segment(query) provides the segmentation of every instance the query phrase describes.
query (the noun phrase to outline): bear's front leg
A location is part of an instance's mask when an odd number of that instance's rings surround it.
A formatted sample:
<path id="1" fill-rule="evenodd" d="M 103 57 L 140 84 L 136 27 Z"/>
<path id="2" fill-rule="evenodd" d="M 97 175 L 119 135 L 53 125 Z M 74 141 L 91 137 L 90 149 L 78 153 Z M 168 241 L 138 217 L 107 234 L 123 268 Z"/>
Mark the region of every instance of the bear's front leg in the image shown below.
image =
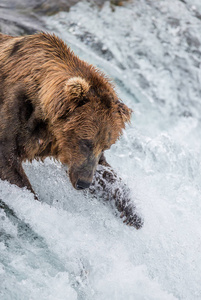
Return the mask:
<path id="1" fill-rule="evenodd" d="M 5 154 L 0 151 L 0 177 L 2 180 L 6 180 L 10 182 L 12 184 L 14 184 L 21 188 L 24 187 L 28 188 L 34 195 L 36 199 L 38 199 L 37 198 L 27 177 L 22 167 L 22 164 L 20 160 L 11 153 L 8 156 L 8 152 L 7 154 Z"/>
<path id="2" fill-rule="evenodd" d="M 142 227 L 143 221 L 141 217 L 137 214 L 135 205 L 132 202 L 130 196 L 130 191 L 128 187 L 123 183 L 120 177 L 118 177 L 111 167 L 107 162 L 103 154 L 102 154 L 91 186 L 90 187 L 90 191 L 93 195 L 101 197 L 107 201 L 114 201 L 116 207 L 119 212 L 121 212 L 121 216 L 124 220 L 123 222 L 138 229 Z"/>

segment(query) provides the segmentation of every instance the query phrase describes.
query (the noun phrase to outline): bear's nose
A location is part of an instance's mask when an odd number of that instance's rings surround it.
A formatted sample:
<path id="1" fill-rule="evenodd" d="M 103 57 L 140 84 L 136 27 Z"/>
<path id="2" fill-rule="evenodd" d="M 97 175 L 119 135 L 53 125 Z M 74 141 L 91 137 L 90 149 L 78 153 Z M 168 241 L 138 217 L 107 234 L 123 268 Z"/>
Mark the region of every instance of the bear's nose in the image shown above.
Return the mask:
<path id="1" fill-rule="evenodd" d="M 86 182 L 78 179 L 77 183 L 76 184 L 76 189 L 79 190 L 89 188 L 90 184 L 89 182 Z"/>

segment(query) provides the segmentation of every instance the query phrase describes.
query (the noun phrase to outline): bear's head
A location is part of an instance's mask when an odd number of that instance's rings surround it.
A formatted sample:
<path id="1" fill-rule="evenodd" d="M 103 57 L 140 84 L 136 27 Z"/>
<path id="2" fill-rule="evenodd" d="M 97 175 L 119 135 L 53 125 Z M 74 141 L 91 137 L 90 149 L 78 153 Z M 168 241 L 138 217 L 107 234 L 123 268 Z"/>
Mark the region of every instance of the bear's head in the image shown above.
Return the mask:
<path id="1" fill-rule="evenodd" d="M 92 182 L 93 176 L 102 153 L 113 145 L 121 134 L 126 122 L 130 121 L 131 110 L 117 98 L 117 96 L 111 83 L 104 78 L 103 82 L 100 82 L 100 79 L 92 84 L 88 83 L 87 80 L 78 76 L 79 77 L 72 77 L 62 83 L 61 91 L 55 97 L 50 103 L 48 100 L 48 111 L 54 111 L 54 115 L 49 113 L 52 125 L 52 131 L 55 138 L 55 147 L 57 150 L 57 158 L 64 164 L 68 165 L 69 176 L 73 186 L 77 189 L 81 189 L 88 188 Z"/>

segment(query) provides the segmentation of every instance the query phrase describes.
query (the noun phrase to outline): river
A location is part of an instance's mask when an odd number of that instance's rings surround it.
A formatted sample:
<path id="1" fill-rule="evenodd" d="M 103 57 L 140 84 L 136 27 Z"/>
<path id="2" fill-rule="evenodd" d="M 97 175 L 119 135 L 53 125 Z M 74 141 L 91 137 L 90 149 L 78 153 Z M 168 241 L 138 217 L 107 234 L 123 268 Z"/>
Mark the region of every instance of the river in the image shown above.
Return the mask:
<path id="1" fill-rule="evenodd" d="M 201 120 L 201 70 L 200 66 L 201 48 L 201 5 L 199 0 L 176 0 L 154 1 L 139 0 L 137 1 L 124 1 L 121 7 L 106 2 L 101 6 L 82 1 L 73 6 L 55 10 L 46 10 L 39 13 L 35 7 L 25 8 L 14 5 L 8 6 L 6 1 L 1 1 L 0 10 L 0 30 L 13 35 L 32 33 L 41 30 L 53 32 L 59 36 L 83 59 L 96 65 L 112 78 L 116 85 L 119 96 L 134 111 L 131 124 L 127 126 L 123 136 L 106 154 L 107 159 L 131 190 L 132 199 L 144 220 L 144 227 L 139 230 L 126 226 L 117 215 L 110 204 L 73 189 L 60 164 L 48 158 L 44 163 L 35 161 L 31 164 L 25 163 L 24 168 L 34 188 L 42 200 L 38 203 L 27 190 L 23 190 L 0 180 L 0 298 L 4 300 L 16 299 L 83 300 L 145 300 L 171 300 L 175 299 L 190 300 L 201 300 L 201 198 L 200 194 L 201 170 L 200 160 L 201 144 L 200 132 Z"/>

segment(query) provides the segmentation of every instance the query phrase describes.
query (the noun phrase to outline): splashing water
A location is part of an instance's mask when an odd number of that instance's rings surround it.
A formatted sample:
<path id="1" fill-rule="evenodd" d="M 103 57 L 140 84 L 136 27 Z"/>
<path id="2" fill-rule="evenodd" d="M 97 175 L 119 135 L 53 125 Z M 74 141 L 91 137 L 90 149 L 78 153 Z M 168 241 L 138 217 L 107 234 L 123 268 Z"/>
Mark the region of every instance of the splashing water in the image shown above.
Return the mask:
<path id="1" fill-rule="evenodd" d="M 201 8 L 195 0 L 192 7 L 190 1 L 147 1 L 139 0 L 121 7 L 116 7 L 114 12 L 107 2 L 101 10 L 82 2 L 72 8 L 69 13 L 61 13 L 45 19 L 48 28 L 64 39 L 80 57 L 100 67 L 115 80 L 119 95 L 134 112 L 131 125 L 127 127 L 122 138 L 106 154 L 107 160 L 131 190 L 131 199 L 144 219 L 144 227 L 138 231 L 123 224 L 110 204 L 92 196 L 88 193 L 78 192 L 73 189 L 61 165 L 49 159 L 42 163 L 35 161 L 31 164 L 25 163 L 24 168 L 42 202 L 37 202 L 27 190 L 22 190 L 5 182 L 0 181 L 0 283 L 0 299 L 88 299 L 128 299 L 132 300 L 155 299 L 201 299 L 201 240 L 200 217 L 201 210 L 200 187 L 201 176 L 200 157 L 201 144 L 200 133 L 200 67 L 199 58 L 201 47 L 199 10 Z"/>

